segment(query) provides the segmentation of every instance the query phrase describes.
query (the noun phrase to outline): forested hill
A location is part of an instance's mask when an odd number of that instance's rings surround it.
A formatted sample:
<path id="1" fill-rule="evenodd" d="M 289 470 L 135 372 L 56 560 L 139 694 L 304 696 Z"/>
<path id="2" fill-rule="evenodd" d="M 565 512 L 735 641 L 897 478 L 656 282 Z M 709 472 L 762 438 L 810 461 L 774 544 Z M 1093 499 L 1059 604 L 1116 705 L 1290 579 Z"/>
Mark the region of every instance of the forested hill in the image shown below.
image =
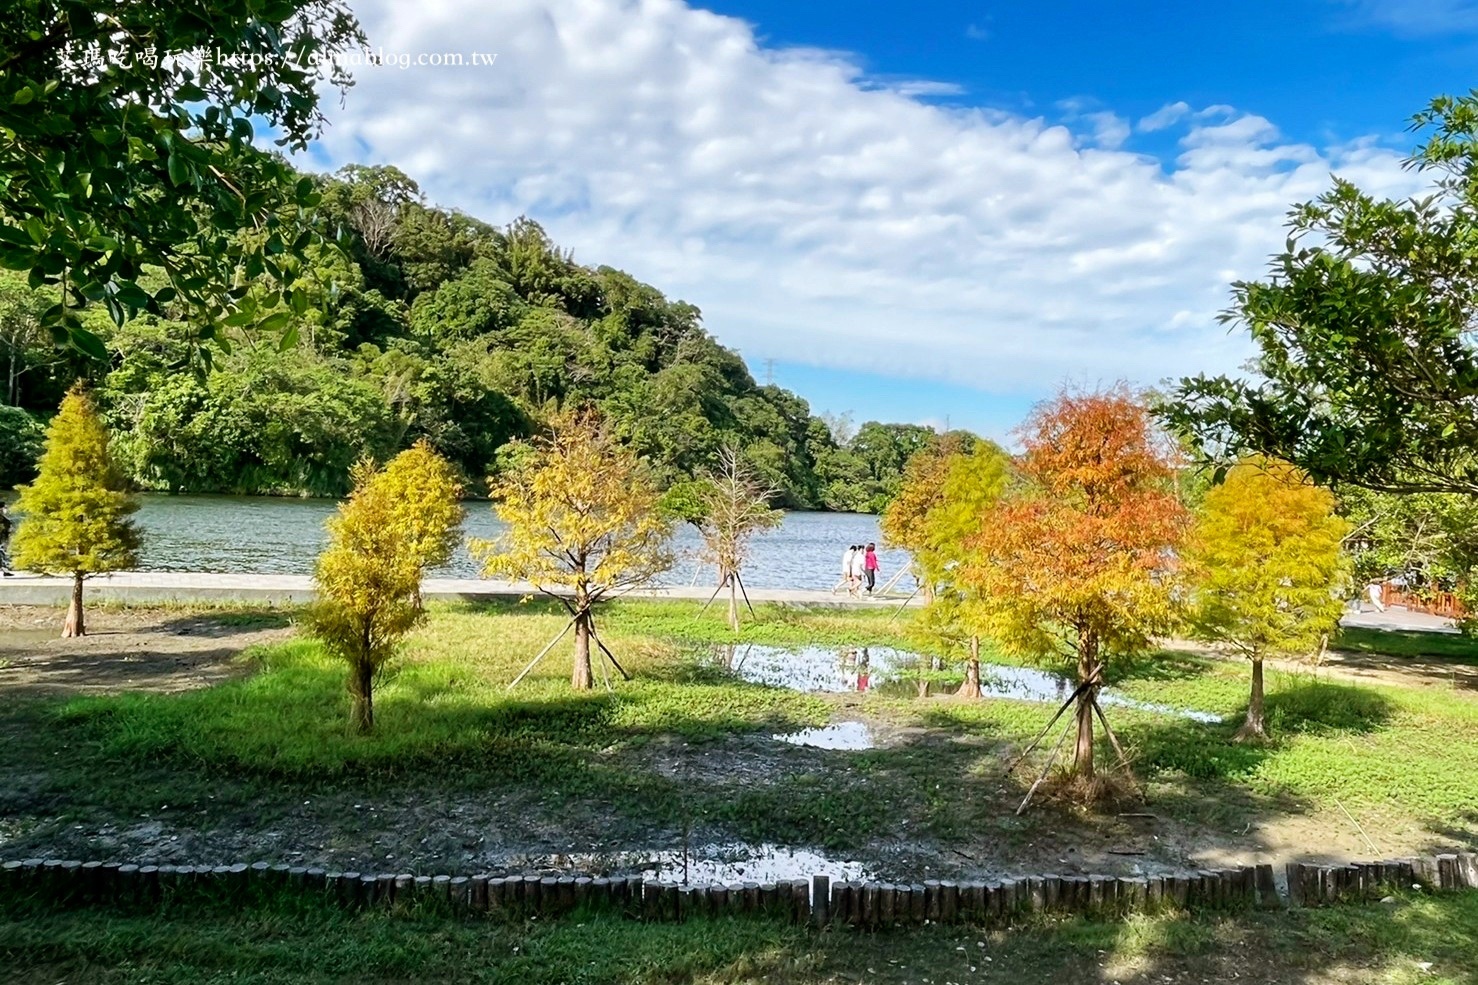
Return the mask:
<path id="1" fill-rule="evenodd" d="M 813 415 L 806 401 L 779 386 L 759 385 L 737 353 L 720 345 L 702 326 L 700 311 L 610 266 L 585 266 L 554 244 L 536 223 L 522 218 L 503 228 L 427 204 L 413 180 L 391 167 L 352 167 L 319 179 L 325 228 L 341 230 L 342 250 L 309 246 L 314 302 L 300 313 L 285 312 L 269 335 L 237 330 L 209 373 L 188 371 L 194 328 L 183 322 L 143 316 L 116 330 L 101 312 L 88 322 L 112 352 L 111 366 L 58 356 L 34 316 L 53 300 L 6 272 L 0 282 L 0 347 L 8 368 L 3 402 L 43 417 L 77 374 L 91 377 L 116 434 L 117 452 L 139 487 L 183 492 L 334 494 L 346 491 L 348 466 L 363 454 L 382 459 L 424 436 L 463 469 L 476 488 L 511 438 L 526 435 L 559 404 L 594 404 L 671 484 L 710 465 L 724 444 L 737 446 L 778 488 L 784 505 L 842 510 L 879 510 L 894 490 L 907 456 L 933 435 L 927 428 L 868 422 L 855 429 Z M 8 484 L 24 479 L 36 428 L 13 408 L 0 407 L 0 476 Z M 298 340 L 279 352 L 285 317 Z"/>

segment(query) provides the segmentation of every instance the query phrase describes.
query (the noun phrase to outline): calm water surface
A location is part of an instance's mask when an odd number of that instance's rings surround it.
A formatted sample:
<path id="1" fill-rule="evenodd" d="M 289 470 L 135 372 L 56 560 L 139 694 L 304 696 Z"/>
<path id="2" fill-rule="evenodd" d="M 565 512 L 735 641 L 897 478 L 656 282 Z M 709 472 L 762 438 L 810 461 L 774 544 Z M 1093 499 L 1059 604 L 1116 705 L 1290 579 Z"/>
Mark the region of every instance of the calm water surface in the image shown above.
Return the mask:
<path id="1" fill-rule="evenodd" d="M 920 666 L 928 667 L 928 659 L 918 654 L 886 647 L 785 647 L 739 644 L 716 647 L 710 661 L 746 681 L 811 693 L 837 693 L 910 688 Z M 981 684 L 983 696 L 1047 703 L 1062 703 L 1076 687 L 1062 675 L 1043 670 L 981 662 Z M 1100 692 L 1099 703 L 1176 716 L 1207 723 L 1221 722 L 1221 718 L 1213 713 L 1136 700 L 1107 687 Z"/>
<path id="2" fill-rule="evenodd" d="M 333 500 L 260 497 L 144 495 L 137 519 L 145 534 L 141 567 L 146 570 L 286 574 L 309 574 L 325 539 L 324 522 L 337 508 Z M 780 527 L 757 535 L 743 577 L 747 586 L 758 588 L 830 589 L 839 581 L 841 553 L 852 543 L 881 542 L 876 516 L 856 514 L 790 512 Z M 431 572 L 432 576 L 478 578 L 480 569 L 466 549 L 467 538 L 492 538 L 501 530 L 487 502 L 468 502 L 463 542 L 447 567 Z M 715 583 L 715 573 L 698 562 L 700 540 L 691 526 L 683 523 L 673 536 L 679 562 L 661 581 L 666 584 Z M 878 549 L 884 582 L 909 560 L 906 552 Z M 912 580 L 906 575 L 902 583 L 912 590 Z"/>

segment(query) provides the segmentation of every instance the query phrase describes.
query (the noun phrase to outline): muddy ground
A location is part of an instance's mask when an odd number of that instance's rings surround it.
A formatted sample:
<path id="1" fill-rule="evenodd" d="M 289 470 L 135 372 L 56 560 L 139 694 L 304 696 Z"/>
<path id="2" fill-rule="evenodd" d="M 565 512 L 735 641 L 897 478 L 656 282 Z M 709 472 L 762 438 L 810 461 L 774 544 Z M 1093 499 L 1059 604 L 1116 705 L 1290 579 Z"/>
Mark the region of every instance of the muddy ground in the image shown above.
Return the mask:
<path id="1" fill-rule="evenodd" d="M 889 879 L 986 878 L 1033 872 L 1097 872 L 1126 874 L 1294 857 L 1388 857 L 1478 841 L 1478 830 L 1435 831 L 1398 819 L 1354 818 L 1259 798 L 1230 786 L 1206 803 L 1173 786 L 1151 786 L 1145 805 L 1127 807 L 1124 814 L 1082 815 L 1046 805 L 1018 818 L 1020 788 L 983 777 L 1001 777 L 998 769 L 962 779 L 958 789 L 932 796 L 971 797 L 980 822 L 947 846 L 906 827 L 847 851 L 735 845 L 722 826 L 694 817 L 687 828 L 635 827 L 597 802 L 551 790 L 502 794 L 464 788 L 437 780 L 254 786 L 241 780 L 206 778 L 187 803 L 153 803 L 126 817 L 94 805 L 69 804 L 50 792 L 45 767 L 16 767 L 0 758 L 0 858 L 39 856 L 204 864 L 262 860 L 362 871 L 499 871 L 682 872 L 684 865 L 718 879 L 798 877 L 825 870 Z M 60 611 L 48 608 L 0 607 L 0 699 L 139 691 L 172 692 L 207 686 L 249 670 L 239 657 L 249 646 L 284 638 L 294 631 L 280 615 L 118 609 L 91 613 L 89 637 L 59 640 Z M 743 789 L 840 769 L 851 772 L 844 752 L 790 745 L 762 735 L 694 745 L 672 739 L 611 753 L 617 767 Z M 945 752 L 976 740 L 869 718 L 858 702 L 838 695 L 835 719 L 865 721 L 879 746 L 936 744 Z M 149 775 L 139 775 L 140 798 L 146 803 Z"/>

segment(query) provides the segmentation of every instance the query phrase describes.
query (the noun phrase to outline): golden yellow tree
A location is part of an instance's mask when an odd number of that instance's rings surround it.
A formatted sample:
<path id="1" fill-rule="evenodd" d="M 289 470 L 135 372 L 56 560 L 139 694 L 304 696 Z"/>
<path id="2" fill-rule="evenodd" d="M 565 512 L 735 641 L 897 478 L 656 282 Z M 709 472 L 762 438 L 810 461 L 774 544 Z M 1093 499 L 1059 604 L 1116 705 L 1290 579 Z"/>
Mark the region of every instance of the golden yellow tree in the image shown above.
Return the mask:
<path id="1" fill-rule="evenodd" d="M 973 436 L 953 431 L 941 435 L 911 456 L 905 465 L 900 488 L 879 518 L 880 529 L 887 544 L 909 551 L 914 560 L 914 567 L 926 599 L 932 596 L 934 578 L 927 569 L 933 532 L 928 521 L 929 513 L 943 502 L 945 485 L 951 468 L 960 457 L 971 453 L 974 447 Z"/>
<path id="2" fill-rule="evenodd" d="M 92 575 L 128 568 L 136 563 L 140 535 L 130 516 L 138 507 L 137 500 L 128 494 L 125 478 L 110 456 L 108 432 L 93 402 L 79 382 L 68 392 L 47 431 L 46 444 L 34 483 L 21 487 L 16 510 L 25 516 L 14 538 L 14 563 L 17 567 L 42 573 L 71 575 L 74 584 L 62 636 L 84 636 L 83 580 Z"/>
<path id="3" fill-rule="evenodd" d="M 1066 393 L 1037 409 L 1018 433 L 1026 450 L 1018 466 L 1027 484 L 988 511 L 962 567 L 964 577 L 987 602 L 990 636 L 1007 651 L 1044 660 L 1068 660 L 1077 672 L 1077 687 L 1059 715 L 1075 702 L 1077 731 L 1073 773 L 1084 781 L 1094 778 L 1094 718 L 1103 723 L 1111 741 L 1115 741 L 1097 700 L 1108 660 L 1148 648 L 1153 637 L 1168 631 L 1179 616 L 1169 571 L 1189 518 L 1174 489 L 1174 448 L 1154 429 L 1146 406 L 1122 387 L 1102 393 Z"/>
<path id="4" fill-rule="evenodd" d="M 696 492 L 701 518 L 698 523 L 707 556 L 717 567 L 720 575 L 719 590 L 727 585 L 729 595 L 727 618 L 730 628 L 736 632 L 740 629 L 738 594 L 742 587 L 740 571 L 747 557 L 750 538 L 759 531 L 777 526 L 783 521 L 783 511 L 771 508 L 768 503 L 777 491 L 759 480 L 754 469 L 747 465 L 733 448 L 726 448 L 721 452 L 719 465 L 705 476 Z"/>
<path id="5" fill-rule="evenodd" d="M 398 503 L 393 485 L 368 462 L 361 462 L 353 468 L 354 490 L 327 524 L 329 543 L 317 562 L 315 577 L 317 600 L 308 612 L 307 629 L 349 665 L 348 689 L 352 698 L 352 721 L 358 732 L 367 733 L 374 727 L 373 685 L 382 667 L 394 654 L 400 641 L 422 615 L 413 598 L 420 579 L 420 568 L 403 527 L 397 521 Z"/>
<path id="6" fill-rule="evenodd" d="M 473 551 L 484 560 L 486 574 L 527 581 L 568 608 L 576 635 L 571 684 L 578 691 L 593 687 L 590 647 L 593 640 L 620 671 L 621 667 L 597 635 L 592 608 L 599 602 L 647 582 L 670 567 L 674 559 L 668 545 L 672 521 L 659 509 L 660 493 L 645 465 L 632 450 L 618 442 L 595 413 L 563 411 L 554 417 L 545 435 L 535 440 L 506 476 L 493 482 L 491 493 L 497 517 L 506 525 L 503 533 L 493 540 L 474 542 Z"/>
<path id="7" fill-rule="evenodd" d="M 1260 741 L 1266 738 L 1263 662 L 1266 656 L 1309 654 L 1336 625 L 1343 605 L 1335 592 L 1342 568 L 1341 546 L 1348 524 L 1334 514 L 1334 494 L 1313 484 L 1306 474 L 1286 462 L 1256 456 L 1240 462 L 1229 471 L 1224 482 L 1207 492 L 1186 550 L 1187 572 L 1194 589 L 1193 630 L 1198 638 L 1230 647 L 1252 661 L 1252 682 L 1246 719 L 1236 736 L 1237 741 Z"/>
<path id="8" fill-rule="evenodd" d="M 423 439 L 390 460 L 379 480 L 385 484 L 394 506 L 394 523 L 403 538 L 405 550 L 416 564 L 418 575 L 413 598 L 417 607 L 421 605 L 420 584 L 426 570 L 447 564 L 457 545 L 464 516 L 461 500 L 463 489 L 455 468 Z"/>

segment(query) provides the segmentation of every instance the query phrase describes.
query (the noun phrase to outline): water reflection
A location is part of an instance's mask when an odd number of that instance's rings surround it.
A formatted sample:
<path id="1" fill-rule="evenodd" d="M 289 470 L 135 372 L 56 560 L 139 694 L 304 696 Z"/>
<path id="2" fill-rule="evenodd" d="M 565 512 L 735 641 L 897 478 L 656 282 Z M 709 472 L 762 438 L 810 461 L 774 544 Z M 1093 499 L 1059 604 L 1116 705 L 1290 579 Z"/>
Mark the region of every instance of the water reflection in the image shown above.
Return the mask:
<path id="1" fill-rule="evenodd" d="M 712 660 L 747 681 L 811 693 L 836 693 L 877 690 L 886 693 L 915 693 L 926 697 L 931 680 L 939 678 L 939 659 L 888 647 L 794 648 L 755 645 L 741 648 L 721 648 Z M 1074 684 L 1066 677 L 1045 670 L 981 663 L 983 696 L 1061 704 L 1072 692 Z M 1176 716 L 1207 723 L 1221 722 L 1220 715 L 1132 699 L 1106 687 L 1098 698 L 1104 706 L 1116 706 Z"/>
<path id="2" fill-rule="evenodd" d="M 862 880 L 874 878 L 874 874 L 860 863 L 834 860 L 817 852 L 767 844 L 707 844 L 690 850 L 632 851 L 534 854 L 509 856 L 499 867 L 511 873 L 577 873 L 595 876 L 640 875 L 649 879 L 701 884 L 750 882 L 767 883 L 808 878 L 817 874 L 829 875 L 833 880 Z"/>
<path id="3" fill-rule="evenodd" d="M 807 729 L 792 733 L 774 734 L 773 739 L 791 744 L 829 750 L 863 750 L 875 748 L 876 743 L 869 727 L 863 722 L 839 722 L 827 726 Z"/>

